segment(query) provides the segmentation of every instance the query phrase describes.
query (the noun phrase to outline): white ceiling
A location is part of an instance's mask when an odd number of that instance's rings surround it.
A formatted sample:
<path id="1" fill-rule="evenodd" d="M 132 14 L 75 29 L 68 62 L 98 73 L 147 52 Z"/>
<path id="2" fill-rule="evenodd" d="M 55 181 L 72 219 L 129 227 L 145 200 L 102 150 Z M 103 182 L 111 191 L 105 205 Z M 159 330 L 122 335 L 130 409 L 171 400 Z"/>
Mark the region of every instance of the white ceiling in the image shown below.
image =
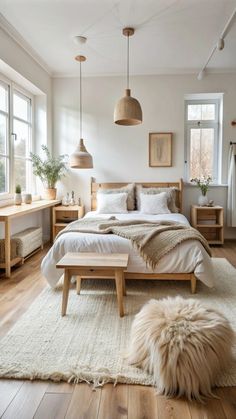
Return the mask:
<path id="1" fill-rule="evenodd" d="M 87 56 L 87 60 L 84 66 L 84 75 L 117 75 L 124 74 L 126 66 L 126 39 L 122 34 L 122 28 L 126 26 L 133 26 L 136 30 L 135 35 L 130 39 L 131 57 L 130 70 L 131 74 L 151 74 L 196 72 L 204 65 L 211 50 L 236 6 L 236 0 L 0 0 L 0 12 L 13 28 L 9 27 L 13 33 L 14 28 L 47 66 L 53 75 L 78 75 L 78 63 L 74 61 L 74 56 L 81 53 Z M 225 39 L 225 47 L 223 51 L 217 51 L 210 62 L 209 66 L 212 71 L 236 71 L 236 21 Z M 88 38 L 87 43 L 81 47 L 75 44 L 72 38 L 76 35 L 82 35 Z M 15 38 L 19 35 L 14 33 Z"/>

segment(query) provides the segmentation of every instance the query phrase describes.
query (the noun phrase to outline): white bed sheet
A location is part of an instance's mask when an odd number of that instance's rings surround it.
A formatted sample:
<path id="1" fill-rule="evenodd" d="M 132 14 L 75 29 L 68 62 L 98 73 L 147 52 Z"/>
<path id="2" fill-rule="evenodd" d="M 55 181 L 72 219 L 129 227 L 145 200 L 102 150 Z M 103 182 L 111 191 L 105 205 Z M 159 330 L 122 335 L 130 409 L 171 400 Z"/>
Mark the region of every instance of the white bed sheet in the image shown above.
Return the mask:
<path id="1" fill-rule="evenodd" d="M 183 273 L 194 272 L 197 278 L 211 288 L 214 283 L 214 279 L 211 259 L 206 251 L 203 247 L 200 242 L 194 240 L 183 242 L 161 259 L 154 271 L 148 267 L 142 258 L 134 248 L 129 240 L 112 234 L 92 234 L 71 232 L 71 233 L 62 234 L 54 243 L 42 262 L 41 269 L 49 284 L 54 287 L 62 275 L 62 271 L 56 268 L 56 263 L 68 252 L 79 252 L 122 253 L 129 253 L 128 272 L 149 273 Z M 110 216 L 114 216 L 118 219 L 123 220 L 131 219 L 158 220 L 170 220 L 179 222 L 189 225 L 188 221 L 184 215 L 178 213 L 162 215 L 147 215 L 142 214 L 138 211 L 131 211 L 126 214 L 99 214 L 95 211 L 86 213 L 86 218 L 99 216 L 107 220 Z"/>

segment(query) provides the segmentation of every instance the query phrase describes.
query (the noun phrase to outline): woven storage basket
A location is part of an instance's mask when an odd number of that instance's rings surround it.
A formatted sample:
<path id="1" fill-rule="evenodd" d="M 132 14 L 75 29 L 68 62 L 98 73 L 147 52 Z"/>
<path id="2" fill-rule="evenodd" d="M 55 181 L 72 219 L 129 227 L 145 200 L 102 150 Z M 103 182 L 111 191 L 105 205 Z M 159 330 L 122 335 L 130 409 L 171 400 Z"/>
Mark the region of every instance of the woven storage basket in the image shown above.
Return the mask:
<path id="1" fill-rule="evenodd" d="M 32 227 L 18 233 L 17 233 L 11 237 L 16 240 L 17 240 L 18 244 L 18 256 L 23 258 L 27 256 L 35 250 L 42 246 L 42 228 L 40 227 Z"/>

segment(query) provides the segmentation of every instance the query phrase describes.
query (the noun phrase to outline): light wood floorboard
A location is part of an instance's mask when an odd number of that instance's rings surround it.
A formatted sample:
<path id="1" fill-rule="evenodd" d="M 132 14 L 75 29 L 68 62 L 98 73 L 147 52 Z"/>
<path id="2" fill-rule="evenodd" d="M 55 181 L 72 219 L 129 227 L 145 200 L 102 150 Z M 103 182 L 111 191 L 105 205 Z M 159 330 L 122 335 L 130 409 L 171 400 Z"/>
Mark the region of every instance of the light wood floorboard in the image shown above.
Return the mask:
<path id="1" fill-rule="evenodd" d="M 44 381 L 9 380 L 0 379 L 0 417 L 14 419 L 50 419 L 55 418 L 82 419 L 236 419 L 236 387 L 216 389 L 219 399 L 209 399 L 205 405 L 195 402 L 190 403 L 184 399 L 169 399 L 155 394 L 155 390 L 150 387 L 130 385 L 118 385 L 108 384 L 94 391 L 90 385 L 82 384 L 55 383 Z M 22 267 L 13 269 L 13 273 L 10 279 L 4 278 L 4 274 L 0 272 L 0 336 L 4 335 L 17 321 L 47 284 L 40 272 L 40 261 L 48 249 L 46 247 L 42 252 L 38 253 L 28 260 Z M 212 248 L 214 257 L 224 257 L 236 267 L 236 241 L 226 241 L 224 246 Z"/>

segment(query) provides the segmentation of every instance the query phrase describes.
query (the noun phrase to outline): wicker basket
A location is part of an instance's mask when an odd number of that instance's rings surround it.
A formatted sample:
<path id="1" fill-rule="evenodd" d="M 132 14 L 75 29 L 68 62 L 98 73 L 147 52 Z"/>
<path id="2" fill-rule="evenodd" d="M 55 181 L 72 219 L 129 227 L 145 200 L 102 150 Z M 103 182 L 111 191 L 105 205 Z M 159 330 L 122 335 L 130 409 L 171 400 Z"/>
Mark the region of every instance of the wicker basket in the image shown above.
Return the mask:
<path id="1" fill-rule="evenodd" d="M 24 258 L 33 252 L 37 249 L 41 247 L 43 243 L 42 238 L 42 228 L 40 227 L 32 227 L 20 232 L 13 235 L 12 239 L 16 240 L 18 244 L 17 252 L 17 256 Z"/>

